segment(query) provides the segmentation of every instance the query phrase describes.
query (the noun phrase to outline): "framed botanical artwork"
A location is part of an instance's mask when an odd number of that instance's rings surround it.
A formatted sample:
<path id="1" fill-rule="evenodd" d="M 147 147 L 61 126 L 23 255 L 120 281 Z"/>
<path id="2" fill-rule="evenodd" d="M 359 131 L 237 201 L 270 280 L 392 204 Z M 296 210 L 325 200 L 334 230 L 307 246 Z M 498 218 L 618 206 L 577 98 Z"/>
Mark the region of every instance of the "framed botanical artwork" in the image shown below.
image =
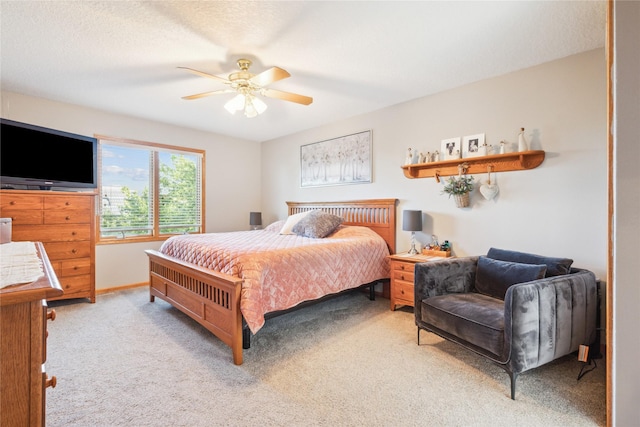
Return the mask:
<path id="1" fill-rule="evenodd" d="M 479 155 L 479 148 L 484 145 L 485 141 L 485 133 L 479 134 L 471 135 L 463 137 L 462 148 L 463 157 L 475 157 Z"/>
<path id="2" fill-rule="evenodd" d="M 460 136 L 455 138 L 451 138 L 442 140 L 441 145 L 441 152 L 443 156 L 443 160 L 450 160 L 459 159 L 461 156 L 461 140 Z"/>
<path id="3" fill-rule="evenodd" d="M 369 130 L 353 134 L 301 146 L 300 152 L 301 172 L 301 187 L 309 187 L 367 183 L 372 183 L 372 131 Z"/>

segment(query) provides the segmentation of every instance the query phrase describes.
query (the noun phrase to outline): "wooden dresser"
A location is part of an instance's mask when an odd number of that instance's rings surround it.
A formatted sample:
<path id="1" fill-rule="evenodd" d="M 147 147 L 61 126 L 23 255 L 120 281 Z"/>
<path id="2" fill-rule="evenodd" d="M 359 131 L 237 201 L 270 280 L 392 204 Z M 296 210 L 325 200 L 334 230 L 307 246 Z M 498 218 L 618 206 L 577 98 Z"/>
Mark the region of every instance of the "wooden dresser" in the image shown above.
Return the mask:
<path id="1" fill-rule="evenodd" d="M 88 298 L 91 302 L 95 302 L 95 193 L 50 191 L 0 190 L 0 217 L 12 218 L 12 241 L 37 241 L 42 242 L 64 291 L 64 296 L 49 299 Z"/>
<path id="2" fill-rule="evenodd" d="M 0 289 L 0 425 L 9 427 L 30 426 L 43 426 L 45 422 L 46 387 L 56 387 L 56 376 L 49 378 L 45 372 L 47 328 L 47 320 L 55 320 L 55 310 L 48 312 L 46 300 L 62 295 L 62 290 L 42 245 L 37 243 L 39 256 L 42 261 L 45 275 L 34 282 Z"/>

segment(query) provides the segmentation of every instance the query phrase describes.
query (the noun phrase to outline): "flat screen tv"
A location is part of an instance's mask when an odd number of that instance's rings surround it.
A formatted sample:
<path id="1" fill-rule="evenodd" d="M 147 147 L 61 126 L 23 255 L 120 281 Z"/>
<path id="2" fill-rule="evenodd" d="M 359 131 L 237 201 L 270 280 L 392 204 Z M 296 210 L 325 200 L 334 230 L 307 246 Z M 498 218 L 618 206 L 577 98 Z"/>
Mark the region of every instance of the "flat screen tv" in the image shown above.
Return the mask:
<path id="1" fill-rule="evenodd" d="M 83 189 L 97 187 L 97 138 L 70 133 L 0 118 L 0 181 L 2 188 L 17 188 L 25 186 L 29 189 L 38 189 L 47 190 L 59 188 L 68 189 L 72 188 Z"/>

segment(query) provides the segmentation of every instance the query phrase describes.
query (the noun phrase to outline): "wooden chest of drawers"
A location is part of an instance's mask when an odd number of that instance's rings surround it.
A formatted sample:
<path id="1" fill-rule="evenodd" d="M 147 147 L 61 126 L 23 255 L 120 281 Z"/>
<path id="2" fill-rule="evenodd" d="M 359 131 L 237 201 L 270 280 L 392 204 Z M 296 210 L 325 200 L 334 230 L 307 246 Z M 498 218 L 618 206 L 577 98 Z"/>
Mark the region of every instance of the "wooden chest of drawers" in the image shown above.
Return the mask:
<path id="1" fill-rule="evenodd" d="M 45 371 L 47 330 L 47 320 L 55 320 L 55 310 L 47 311 L 46 299 L 62 294 L 61 288 L 43 249 L 39 242 L 37 246 L 45 275 L 32 283 L 6 287 L 0 291 L 0 426 L 31 426 L 36 427 L 45 425 L 46 388 L 56 386 L 56 376 L 49 377 Z"/>
<path id="2" fill-rule="evenodd" d="M 419 254 L 411 255 L 405 254 L 397 254 L 389 256 L 391 269 L 390 294 L 390 300 L 391 310 L 395 310 L 398 305 L 414 306 L 414 272 L 415 264 L 421 262 L 437 261 L 444 258 Z"/>
<path id="3" fill-rule="evenodd" d="M 403 305 L 414 306 L 414 268 L 415 262 L 406 261 L 392 260 L 391 263 L 391 287 L 390 292 L 391 310 L 395 310 L 397 305 Z"/>
<path id="4" fill-rule="evenodd" d="M 63 296 L 55 299 L 88 298 L 91 302 L 95 302 L 95 193 L 42 191 L 1 190 L 0 195 L 0 217 L 12 218 L 12 241 L 38 241 L 42 242 L 64 291 Z"/>

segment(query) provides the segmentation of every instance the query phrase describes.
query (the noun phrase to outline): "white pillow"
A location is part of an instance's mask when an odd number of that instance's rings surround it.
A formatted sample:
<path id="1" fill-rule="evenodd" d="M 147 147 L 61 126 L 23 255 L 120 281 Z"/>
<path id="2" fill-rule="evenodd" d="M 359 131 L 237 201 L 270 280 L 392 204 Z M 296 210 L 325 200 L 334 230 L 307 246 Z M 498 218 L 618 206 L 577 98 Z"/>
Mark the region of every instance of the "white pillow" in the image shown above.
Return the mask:
<path id="1" fill-rule="evenodd" d="M 312 211 L 307 211 L 289 216 L 280 231 L 280 234 L 288 235 L 289 234 L 296 234 L 292 230 L 295 225 Z"/>

